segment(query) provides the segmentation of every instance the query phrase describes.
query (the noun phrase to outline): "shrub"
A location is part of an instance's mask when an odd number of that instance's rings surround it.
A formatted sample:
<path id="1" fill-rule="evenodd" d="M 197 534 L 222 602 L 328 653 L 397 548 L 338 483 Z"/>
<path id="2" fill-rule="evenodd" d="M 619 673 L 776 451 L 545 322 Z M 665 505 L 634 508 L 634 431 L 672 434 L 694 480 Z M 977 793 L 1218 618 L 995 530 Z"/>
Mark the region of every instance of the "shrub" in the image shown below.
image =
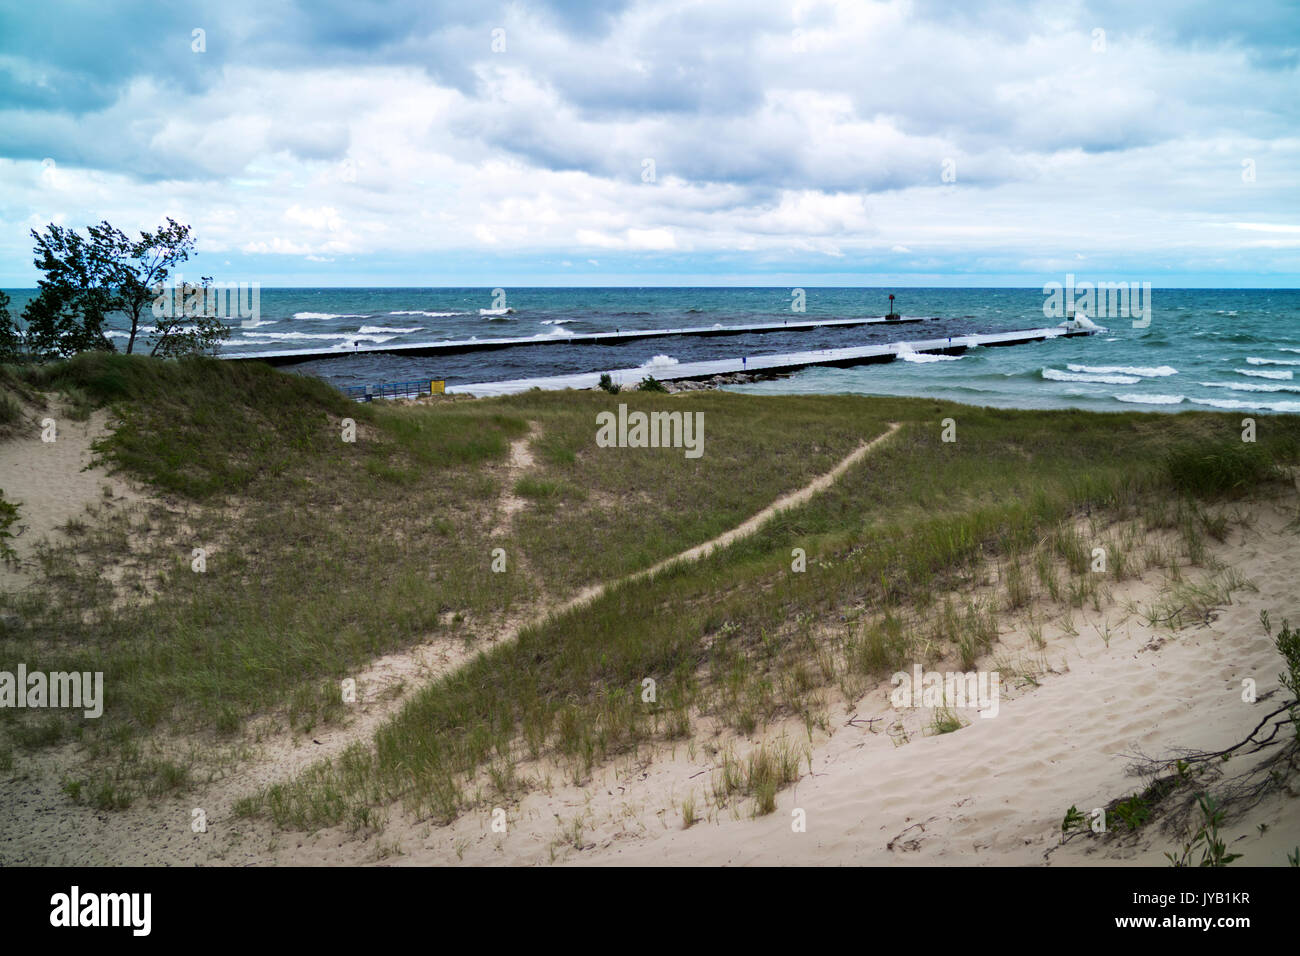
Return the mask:
<path id="1" fill-rule="evenodd" d="M 0 426 L 6 426 L 18 422 L 22 416 L 22 404 L 8 391 L 0 390 Z"/>
<path id="2" fill-rule="evenodd" d="M 8 542 L 15 536 L 10 529 L 18 517 L 18 506 L 4 498 L 2 489 L 0 489 L 0 559 L 12 567 L 16 567 L 18 561 L 16 553 Z"/>

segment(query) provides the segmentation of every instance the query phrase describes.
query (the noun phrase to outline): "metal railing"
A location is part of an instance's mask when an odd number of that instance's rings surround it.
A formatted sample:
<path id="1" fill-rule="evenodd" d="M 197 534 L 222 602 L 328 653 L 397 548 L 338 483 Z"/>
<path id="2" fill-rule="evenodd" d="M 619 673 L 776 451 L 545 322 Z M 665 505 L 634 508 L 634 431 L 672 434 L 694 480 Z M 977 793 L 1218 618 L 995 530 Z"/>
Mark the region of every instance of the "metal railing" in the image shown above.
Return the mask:
<path id="1" fill-rule="evenodd" d="M 344 387 L 344 393 L 355 401 L 364 402 L 381 399 L 416 398 L 444 392 L 445 382 L 440 380 L 424 380 L 349 386 Z"/>

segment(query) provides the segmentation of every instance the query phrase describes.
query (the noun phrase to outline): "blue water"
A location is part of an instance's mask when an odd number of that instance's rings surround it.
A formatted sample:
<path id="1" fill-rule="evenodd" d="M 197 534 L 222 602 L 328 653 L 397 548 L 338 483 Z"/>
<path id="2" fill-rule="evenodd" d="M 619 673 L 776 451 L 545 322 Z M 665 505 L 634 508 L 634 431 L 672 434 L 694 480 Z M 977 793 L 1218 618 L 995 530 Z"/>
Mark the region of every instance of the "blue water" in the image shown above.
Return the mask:
<path id="1" fill-rule="evenodd" d="M 337 348 L 341 355 L 293 367 L 296 372 L 318 375 L 338 385 L 439 377 L 456 384 L 724 358 L 1057 325 L 1058 319 L 1044 317 L 1042 289 L 895 289 L 897 312 L 929 320 L 918 325 L 858 327 L 717 338 L 678 337 L 611 345 L 520 347 L 462 355 L 425 358 L 350 354 L 354 347 L 387 343 L 530 337 L 562 338 L 575 332 L 731 325 L 801 319 L 879 316 L 887 312 L 889 289 L 806 289 L 806 312 L 792 312 L 789 288 L 531 288 L 505 289 L 504 313 L 489 289 L 263 289 L 257 324 L 235 329 L 226 352 Z M 1175 410 L 1194 408 L 1300 413 L 1300 290 L 1152 290 L 1150 327 L 1138 330 L 1129 317 L 1095 317 L 1108 331 L 1094 336 L 1003 348 L 980 348 L 948 361 L 899 361 L 850 369 L 812 368 L 785 379 L 734 387 L 738 391 L 764 394 L 841 392 L 925 396 L 1000 407 Z M 14 311 L 21 310 L 29 291 L 12 291 Z M 116 328 L 110 334 L 120 346 L 125 334 Z"/>

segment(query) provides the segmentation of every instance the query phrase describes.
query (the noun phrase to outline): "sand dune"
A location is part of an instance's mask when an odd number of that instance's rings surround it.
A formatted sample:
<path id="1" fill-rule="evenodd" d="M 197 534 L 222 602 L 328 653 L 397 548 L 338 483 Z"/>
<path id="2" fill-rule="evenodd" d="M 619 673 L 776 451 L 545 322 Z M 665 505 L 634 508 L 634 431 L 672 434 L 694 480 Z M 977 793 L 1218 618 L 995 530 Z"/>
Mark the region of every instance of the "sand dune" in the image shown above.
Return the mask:
<path id="1" fill-rule="evenodd" d="M 1068 806 L 1089 810 L 1141 789 L 1141 781 L 1125 773 L 1132 754 L 1166 755 L 1178 748 L 1218 748 L 1244 738 L 1271 704 L 1242 702 L 1241 681 L 1254 679 L 1261 698 L 1277 687 L 1281 660 L 1259 623 L 1259 610 L 1300 623 L 1300 595 L 1294 591 L 1294 570 L 1300 562 L 1300 535 L 1288 526 L 1294 516 L 1274 502 L 1246 505 L 1250 521 L 1210 551 L 1259 589 L 1239 592 L 1204 623 L 1177 630 L 1147 624 L 1131 610 L 1154 602 L 1164 583 L 1161 571 L 1116 585 L 1102 611 L 1075 612 L 1075 633 L 1048 623 L 1037 648 L 1024 629 L 1003 617 L 999 645 L 977 666 L 1008 671 L 997 716 L 985 719 L 964 711 L 964 728 L 949 734 L 928 735 L 929 710 L 895 711 L 885 682 L 846 709 L 834 709 L 833 733 L 808 738 L 802 724 L 768 729 L 764 739 L 784 738 L 809 752 L 799 783 L 778 793 L 775 813 L 751 819 L 747 802 L 714 811 L 706 796 L 719 762 L 706 737 L 613 762 L 580 788 L 541 764 L 520 769 L 539 784 L 508 810 L 506 833 L 492 831 L 490 806 L 467 813 L 446 828 L 411 819 L 392 807 L 382 833 L 363 840 L 340 828 L 309 834 L 276 832 L 267 822 L 239 820 L 229 811 L 236 798 L 368 734 L 392 703 L 372 699 L 354 726 L 323 731 L 319 743 L 269 744 L 251 764 L 193 794 L 104 816 L 73 805 L 57 789 L 62 770 L 78 758 L 66 746 L 38 757 L 32 775 L 11 782 L 2 796 L 13 815 L 31 823 L 0 835 L 0 860 L 6 863 L 231 864 L 522 864 L 657 865 L 952 864 L 1024 865 L 1163 864 L 1178 836 L 1149 825 L 1134 839 L 1100 842 L 1087 836 L 1062 845 L 1058 828 Z M 1287 852 L 1300 845 L 1300 819 L 1291 795 L 1273 797 L 1228 824 L 1225 838 L 1244 864 L 1285 865 Z M 757 515 L 723 539 L 750 532 L 775 511 L 813 494 L 894 430 L 855 451 L 836 470 Z M 457 654 L 410 669 L 406 654 L 398 667 L 404 678 L 423 678 L 461 663 Z M 206 835 L 189 831 L 191 807 L 207 808 L 212 826 Z M 684 828 L 681 803 L 690 798 L 705 819 Z M 711 745 L 733 745 L 741 755 L 756 741 L 717 739 Z M 385 658 L 369 670 L 377 681 L 395 664 Z M 792 830 L 793 812 L 803 811 L 806 832 Z M 708 552 L 721 538 L 674 560 Z"/>
<path id="2" fill-rule="evenodd" d="M 1117 586 L 1111 606 L 1076 619 L 1077 637 L 1051 626 L 1044 627 L 1045 651 L 1038 652 L 1021 629 L 1005 630 L 999 646 L 981 667 L 1036 658 L 1044 669 L 1032 683 L 1004 693 L 998 716 L 985 720 L 967 712 L 965 728 L 950 734 L 925 736 L 928 712 L 903 712 L 907 743 L 884 731 L 897 717 L 884 683 L 856 704 L 852 725 L 841 716 L 828 740 L 823 734 L 811 746 L 812 773 L 778 795 L 776 813 L 753 820 L 744 805 L 683 829 L 680 803 L 690 794 L 703 815 L 716 760 L 685 745 L 611 765 L 584 787 L 561 785 L 531 793 L 509 810 L 506 834 L 491 832 L 489 809 L 470 813 L 446 828 L 392 816 L 383 835 L 367 844 L 333 830 L 306 837 L 266 861 L 318 864 L 382 860 L 385 864 L 792 865 L 1036 865 L 1167 864 L 1164 853 L 1175 848 L 1178 836 L 1152 824 L 1136 838 L 1106 843 L 1080 837 L 1062 846 L 1059 827 L 1068 806 L 1089 810 L 1142 789 L 1142 781 L 1126 773 L 1131 753 L 1166 754 L 1177 748 L 1218 748 L 1244 738 L 1270 704 L 1241 701 L 1241 679 L 1254 678 L 1261 697 L 1277 686 L 1281 659 L 1259 624 L 1259 610 L 1300 621 L 1300 597 L 1293 588 L 1300 536 L 1285 527 L 1291 516 L 1271 504 L 1253 506 L 1253 527 L 1215 548 L 1215 556 L 1242 572 L 1260 590 L 1239 592 L 1204 625 L 1177 630 L 1149 626 L 1123 608 L 1129 602 L 1145 605 L 1159 595 L 1158 574 Z M 1286 865 L 1286 853 L 1300 844 L 1300 819 L 1291 795 L 1268 799 L 1247 814 L 1229 821 L 1225 837 L 1244 865 Z M 792 832 L 792 810 L 806 812 L 807 832 Z M 785 728 L 796 743 L 801 726 Z"/>

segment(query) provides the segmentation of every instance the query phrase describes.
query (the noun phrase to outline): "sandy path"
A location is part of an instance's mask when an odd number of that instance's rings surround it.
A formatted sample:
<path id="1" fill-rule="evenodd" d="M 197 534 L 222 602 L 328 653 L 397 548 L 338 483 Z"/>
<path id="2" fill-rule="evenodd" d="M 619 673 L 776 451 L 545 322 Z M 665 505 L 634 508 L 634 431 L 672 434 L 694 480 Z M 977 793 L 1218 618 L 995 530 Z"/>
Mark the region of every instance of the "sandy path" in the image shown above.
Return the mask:
<path id="1" fill-rule="evenodd" d="M 839 462 L 835 467 L 803 487 L 779 499 L 737 527 L 713 539 L 654 565 L 650 568 L 629 576 L 626 580 L 634 580 L 651 576 L 676 563 L 694 561 L 753 533 L 778 513 L 800 505 L 827 488 L 850 468 L 899 430 L 901 423 L 890 423 L 887 431 L 864 443 Z"/>
<path id="2" fill-rule="evenodd" d="M 736 527 L 708 541 L 656 563 L 650 567 L 615 580 L 590 586 L 571 599 L 553 609 L 552 614 L 563 614 L 582 604 L 596 599 L 613 588 L 653 576 L 676 564 L 694 561 L 755 532 L 778 513 L 803 503 L 827 488 L 846 471 L 899 430 L 900 423 L 890 423 L 887 431 L 862 444 L 830 470 L 799 489 L 780 498 Z"/>
<path id="3" fill-rule="evenodd" d="M 529 432 L 526 436 L 511 442 L 508 453 L 503 484 L 503 490 L 498 502 L 499 520 L 489 535 L 494 537 L 507 533 L 513 516 L 526 507 L 526 501 L 514 493 L 515 482 L 534 466 L 534 460 L 529 446 L 541 433 L 541 426 L 536 422 L 531 422 Z"/>

